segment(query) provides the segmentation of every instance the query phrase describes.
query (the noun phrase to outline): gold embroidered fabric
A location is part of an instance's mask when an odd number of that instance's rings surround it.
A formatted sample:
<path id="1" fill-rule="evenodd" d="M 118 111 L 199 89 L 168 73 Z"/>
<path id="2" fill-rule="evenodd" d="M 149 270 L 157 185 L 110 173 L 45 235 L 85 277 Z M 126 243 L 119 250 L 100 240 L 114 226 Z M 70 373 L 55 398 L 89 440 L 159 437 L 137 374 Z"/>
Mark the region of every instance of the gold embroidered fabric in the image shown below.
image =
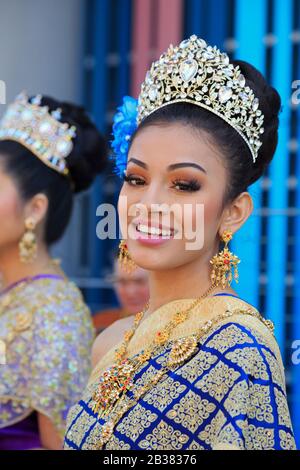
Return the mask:
<path id="1" fill-rule="evenodd" d="M 146 385 L 156 372 L 165 365 L 172 343 L 178 339 L 197 333 L 203 322 L 228 310 L 234 313 L 232 317 L 221 320 L 199 340 L 195 353 L 185 363 L 168 371 L 162 379 L 139 399 L 138 403 L 127 411 L 115 426 L 113 434 L 104 448 L 108 450 L 115 449 L 171 450 L 184 449 L 294 449 L 295 444 L 286 397 L 284 370 L 278 346 L 272 332 L 263 322 L 254 316 L 246 315 L 242 312 L 250 308 L 257 313 L 257 309 L 238 298 L 227 296 L 207 297 L 192 313 L 189 319 L 175 329 L 169 342 L 162 347 L 157 347 L 151 359 L 141 366 L 134 377 L 135 387 Z M 92 410 L 93 395 L 97 387 L 100 373 L 114 363 L 115 346 L 100 361 L 92 373 L 87 387 L 82 398 L 69 412 L 65 440 L 65 449 L 97 449 L 101 428 L 110 418 L 96 415 Z M 134 356 L 152 341 L 155 332 L 162 329 L 177 309 L 187 308 L 193 299 L 179 299 L 164 305 L 142 321 L 129 345 L 129 357 Z M 125 402 L 132 397 L 132 391 L 126 391 Z"/>
<path id="2" fill-rule="evenodd" d="M 0 366 L 0 429 L 21 421 L 35 410 L 49 417 L 57 428 L 58 432 L 63 436 L 65 429 L 65 422 L 68 410 L 81 396 L 91 371 L 90 353 L 95 334 L 89 310 L 83 301 L 80 291 L 73 283 L 66 279 L 44 277 L 25 284 L 14 297 L 13 290 L 0 296 L 0 339 L 6 343 L 6 364 Z"/>

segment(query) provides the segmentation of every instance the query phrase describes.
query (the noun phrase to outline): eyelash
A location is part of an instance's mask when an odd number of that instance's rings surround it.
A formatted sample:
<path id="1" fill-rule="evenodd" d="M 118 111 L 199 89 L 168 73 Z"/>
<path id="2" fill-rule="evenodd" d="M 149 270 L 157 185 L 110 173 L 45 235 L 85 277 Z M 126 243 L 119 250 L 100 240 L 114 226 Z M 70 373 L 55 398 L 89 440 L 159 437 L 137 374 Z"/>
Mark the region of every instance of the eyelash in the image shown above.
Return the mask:
<path id="1" fill-rule="evenodd" d="M 190 192 L 198 191 L 200 189 L 200 185 L 196 179 L 192 179 L 188 182 L 181 182 L 183 181 L 177 179 L 177 180 L 173 181 L 174 187 L 177 185 L 182 186 L 180 187 L 185 189 L 179 189 L 179 191 L 183 191 Z M 133 186 L 142 186 L 145 182 L 140 178 L 124 174 L 123 176 L 123 180 L 129 184 Z M 137 183 L 133 183 L 134 180 Z"/>

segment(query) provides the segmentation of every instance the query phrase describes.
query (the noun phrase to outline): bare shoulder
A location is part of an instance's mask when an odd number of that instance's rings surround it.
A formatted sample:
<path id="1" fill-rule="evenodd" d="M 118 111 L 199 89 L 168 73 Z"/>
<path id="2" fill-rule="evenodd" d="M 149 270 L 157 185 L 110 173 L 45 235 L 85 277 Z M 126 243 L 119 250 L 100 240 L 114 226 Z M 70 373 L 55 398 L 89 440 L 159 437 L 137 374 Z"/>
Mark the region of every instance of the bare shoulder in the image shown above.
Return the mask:
<path id="1" fill-rule="evenodd" d="M 129 329 L 133 324 L 134 319 L 134 315 L 132 315 L 127 317 L 117 320 L 108 327 L 98 335 L 94 341 L 92 349 L 92 367 L 94 367 L 99 361 L 110 349 L 121 341 L 122 341 L 125 331 Z"/>

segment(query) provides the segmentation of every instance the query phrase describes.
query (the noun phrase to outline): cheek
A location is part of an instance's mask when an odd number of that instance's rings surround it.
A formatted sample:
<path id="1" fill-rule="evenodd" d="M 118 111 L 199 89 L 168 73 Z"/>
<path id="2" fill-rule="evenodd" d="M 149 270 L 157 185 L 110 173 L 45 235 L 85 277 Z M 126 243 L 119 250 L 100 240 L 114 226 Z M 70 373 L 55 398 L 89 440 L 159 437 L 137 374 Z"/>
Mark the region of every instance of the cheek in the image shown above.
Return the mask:
<path id="1" fill-rule="evenodd" d="M 220 209 L 222 201 L 221 199 L 221 195 L 217 193 L 210 193 L 207 191 L 206 193 L 202 193 L 201 198 L 189 206 L 185 216 L 187 221 L 191 221 L 191 227 L 189 223 L 184 225 L 185 232 L 191 235 L 190 231 L 194 234 L 197 233 L 199 237 L 201 230 L 204 238 L 204 244 L 206 239 L 211 239 L 214 235 L 217 229 L 219 223 Z"/>
<path id="2" fill-rule="evenodd" d="M 149 296 L 149 287 L 148 285 L 140 289 L 140 297 L 143 298 L 141 297 L 145 297 Z"/>
<path id="3" fill-rule="evenodd" d="M 124 238 L 125 236 L 125 228 L 127 224 L 127 219 L 128 201 L 128 197 L 125 190 L 123 185 L 122 187 L 119 195 L 117 209 L 118 207 L 118 214 L 120 226 L 121 233 Z"/>
<path id="4" fill-rule="evenodd" d="M 127 291 L 126 287 L 119 287 L 117 291 L 117 293 L 118 297 L 122 300 L 126 300 L 128 294 Z"/>
<path id="5" fill-rule="evenodd" d="M 204 216 L 203 214 L 204 220 L 204 229 L 205 227 L 209 228 L 213 226 L 214 227 L 218 222 L 220 207 L 221 202 L 216 198 L 212 198 L 205 203 L 204 208 Z"/>
<path id="6" fill-rule="evenodd" d="M 130 238 L 130 233 L 128 224 L 130 220 L 134 218 L 139 214 L 139 210 L 135 205 L 138 201 L 133 191 L 127 188 L 125 184 L 124 184 L 121 189 L 118 200 L 118 212 L 120 228 L 122 236 L 127 239 Z"/>
<path id="7" fill-rule="evenodd" d="M 118 286 L 115 288 L 115 290 L 117 295 L 120 297 L 122 296 L 122 288 Z"/>
<path id="8" fill-rule="evenodd" d="M 0 193 L 0 222 L 1 224 L 0 239 L 2 243 L 6 241 L 13 241 L 14 239 L 18 239 L 22 236 L 24 229 L 24 225 L 22 205 L 21 205 L 16 193 L 10 190 Z"/>

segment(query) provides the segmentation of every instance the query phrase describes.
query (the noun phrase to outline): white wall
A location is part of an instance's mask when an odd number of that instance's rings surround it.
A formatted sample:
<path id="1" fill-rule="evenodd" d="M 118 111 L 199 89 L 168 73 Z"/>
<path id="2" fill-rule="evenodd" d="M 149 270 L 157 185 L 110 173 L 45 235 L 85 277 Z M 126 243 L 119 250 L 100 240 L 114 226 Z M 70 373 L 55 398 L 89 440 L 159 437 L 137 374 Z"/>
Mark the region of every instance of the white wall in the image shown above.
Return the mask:
<path id="1" fill-rule="evenodd" d="M 31 94 L 37 93 L 54 95 L 57 99 L 66 99 L 80 101 L 81 89 L 81 70 L 83 46 L 83 12 L 84 0 L 0 0 L 0 80 L 6 81 L 7 101 L 11 100 L 20 90 L 25 89 Z M 2 112 L 3 105 L 0 105 L 0 112 Z"/>
<path id="2" fill-rule="evenodd" d="M 6 86 L 6 102 L 8 103 L 24 88 L 30 95 L 39 93 L 51 95 L 56 98 L 81 103 L 83 46 L 84 42 L 84 6 L 85 0 L 0 0 L 0 80 L 4 81 Z M 54 248 L 54 255 L 63 257 L 65 270 L 71 275 L 81 275 L 78 271 L 78 262 L 76 258 L 80 241 L 81 226 L 78 210 L 75 210 L 72 221 L 63 240 Z M 0 117 L 6 108 L 0 101 Z"/>

